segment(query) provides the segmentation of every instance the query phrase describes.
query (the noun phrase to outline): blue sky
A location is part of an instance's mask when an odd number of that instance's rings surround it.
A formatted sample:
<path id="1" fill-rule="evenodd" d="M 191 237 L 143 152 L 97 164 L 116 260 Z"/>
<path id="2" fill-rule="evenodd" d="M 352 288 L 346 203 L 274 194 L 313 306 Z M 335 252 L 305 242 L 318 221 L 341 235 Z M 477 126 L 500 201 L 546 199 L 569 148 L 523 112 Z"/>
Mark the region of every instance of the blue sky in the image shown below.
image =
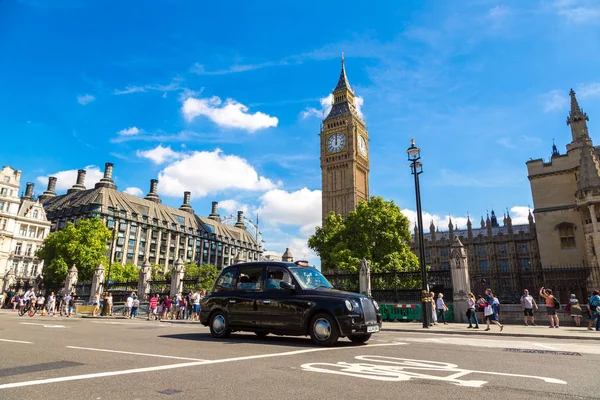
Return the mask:
<path id="1" fill-rule="evenodd" d="M 313 258 L 304 241 L 320 221 L 319 115 L 339 75 L 341 51 L 345 52 L 348 77 L 362 105 L 370 136 L 370 193 L 394 200 L 414 219 L 414 190 L 405 152 L 414 136 L 423 153 L 422 195 L 427 227 L 432 219 L 444 230 L 450 215 L 464 228 L 467 212 L 476 220 L 493 208 L 500 214 L 509 207 L 519 223 L 527 214 L 527 206 L 532 204 L 525 161 L 550 155 L 553 137 L 562 153 L 571 136 L 565 121 L 568 111 L 568 91 L 572 86 L 589 117 L 590 133 L 595 140 L 600 114 L 600 3 L 589 0 L 535 1 L 468 1 L 308 2 L 228 2 L 221 4 L 192 1 L 164 2 L 152 1 L 0 0 L 0 129 L 2 133 L 0 164 L 22 169 L 24 181 L 35 181 L 38 195 L 45 189 L 47 175 L 57 175 L 63 192 L 74 183 L 75 170 L 87 167 L 86 185 L 93 186 L 107 160 L 115 164 L 115 180 L 120 190 L 147 194 L 150 179 L 160 177 L 159 190 L 164 203 L 179 207 L 184 189 L 192 191 L 192 205 L 198 214 L 209 215 L 211 200 L 221 201 L 222 216 L 243 209 L 254 217 L 258 211 L 268 250 L 282 252 L 289 246 L 296 257 Z"/>

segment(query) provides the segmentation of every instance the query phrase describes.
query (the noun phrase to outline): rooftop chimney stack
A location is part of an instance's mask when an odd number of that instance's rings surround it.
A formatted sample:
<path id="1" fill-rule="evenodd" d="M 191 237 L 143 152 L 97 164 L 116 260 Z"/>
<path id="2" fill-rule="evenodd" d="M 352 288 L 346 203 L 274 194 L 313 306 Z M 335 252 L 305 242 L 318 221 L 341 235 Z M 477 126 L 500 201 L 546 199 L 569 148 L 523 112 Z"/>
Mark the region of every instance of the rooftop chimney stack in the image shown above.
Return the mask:
<path id="1" fill-rule="evenodd" d="M 24 200 L 33 200 L 34 183 L 28 182 L 26 184 L 26 190 L 24 196 L 21 198 Z"/>
<path id="2" fill-rule="evenodd" d="M 49 177 L 48 180 L 48 184 L 47 189 L 43 194 L 38 197 L 38 200 L 43 203 L 44 202 L 50 198 L 56 196 L 55 190 L 57 179 L 56 177 Z"/>
<path id="3" fill-rule="evenodd" d="M 107 162 L 105 165 L 104 175 L 102 179 L 97 183 L 96 182 L 95 188 L 99 188 L 104 187 L 116 190 L 117 188 L 112 178 L 113 173 L 114 165 L 113 163 Z"/>
<path id="4" fill-rule="evenodd" d="M 187 191 L 185 191 L 184 194 L 183 203 L 180 207 L 180 210 L 188 212 L 193 213 L 193 210 L 190 204 L 191 192 Z"/>
<path id="5" fill-rule="evenodd" d="M 220 216 L 218 212 L 218 202 L 214 201 L 212 202 L 211 213 L 208 218 L 212 220 L 219 221 L 220 221 Z"/>
<path id="6" fill-rule="evenodd" d="M 246 228 L 243 221 L 243 211 L 238 211 L 237 214 L 237 221 L 235 225 L 234 226 L 241 229 L 246 229 Z"/>
<path id="7" fill-rule="evenodd" d="M 161 201 L 157 193 L 157 189 L 158 181 L 157 179 L 151 179 L 150 184 L 150 190 L 148 194 L 146 195 L 145 199 L 157 203 L 161 203 Z"/>
<path id="8" fill-rule="evenodd" d="M 86 170 L 79 169 L 77 173 L 77 178 L 76 183 L 72 188 L 67 191 L 67 194 L 69 194 L 84 190 L 86 189 L 85 185 L 84 184 L 86 174 Z"/>

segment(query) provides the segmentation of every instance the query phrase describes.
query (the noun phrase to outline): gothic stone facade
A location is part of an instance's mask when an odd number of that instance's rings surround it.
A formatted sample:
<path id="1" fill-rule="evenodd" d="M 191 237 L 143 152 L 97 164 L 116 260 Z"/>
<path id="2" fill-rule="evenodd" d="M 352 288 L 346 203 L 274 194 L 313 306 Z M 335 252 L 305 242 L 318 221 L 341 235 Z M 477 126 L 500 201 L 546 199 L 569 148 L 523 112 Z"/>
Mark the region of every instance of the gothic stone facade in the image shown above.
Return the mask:
<path id="1" fill-rule="evenodd" d="M 50 226 L 41 203 L 33 199 L 34 183 L 27 183 L 24 195 L 19 198 L 21 171 L 5 165 L 0 172 L 0 288 L 5 290 L 29 286 L 33 286 L 35 278 L 42 272 L 43 262 L 36 255 L 36 250 L 40 247 L 50 231 Z"/>
<path id="2" fill-rule="evenodd" d="M 451 247 L 455 237 L 459 238 L 466 250 L 472 291 L 477 294 L 483 293 L 486 287 L 491 287 L 505 299 L 517 298 L 525 287 L 532 291 L 537 287 L 540 268 L 540 258 L 536 235 L 536 226 L 530 213 L 529 218 L 529 223 L 524 225 L 512 225 L 512 220 L 509 214 L 505 215 L 503 227 L 499 225 L 493 210 L 492 215 L 485 220 L 481 218 L 481 228 L 473 228 L 469 217 L 466 229 L 456 230 L 451 220 L 448 227 L 448 231 L 441 232 L 431 223 L 430 232 L 424 235 L 426 264 L 434 270 L 450 270 Z M 418 239 L 412 242 L 413 253 L 418 254 Z M 418 238 L 416 226 L 414 238 Z"/>
<path id="3" fill-rule="evenodd" d="M 354 93 L 351 88 L 346 75 L 343 55 L 342 57 L 342 68 L 338 82 L 333 92 L 333 104 L 331 110 L 322 123 L 320 134 L 320 155 L 322 174 L 322 217 L 324 222 L 327 215 L 332 212 L 345 216 L 350 212 L 354 210 L 360 201 L 369 199 L 369 174 L 370 166 L 368 149 L 369 145 L 369 138 L 365 123 L 357 112 Z"/>
<path id="4" fill-rule="evenodd" d="M 239 210 L 237 222 L 234 227 L 222 223 L 218 211 L 218 204 L 213 202 L 211 214 L 207 217 L 196 215 L 190 204 L 190 192 L 184 192 L 183 203 L 179 209 L 163 205 L 157 193 L 158 180 L 151 180 L 150 191 L 143 199 L 117 190 L 112 178 L 114 164 L 106 163 L 103 178 L 91 189 L 85 189 L 85 170 L 79 170 L 76 184 L 65 195 L 55 196 L 56 177 L 50 177 L 47 190 L 39 198 L 44 206 L 53 231 L 63 229 L 68 222 L 75 222 L 80 219 L 98 216 L 104 220 L 109 228 L 113 229 L 115 236 L 110 256 L 113 262 L 130 263 L 140 266 L 147 260 L 151 263 L 162 265 L 166 268 L 172 268 L 176 260 L 181 257 L 184 261 L 202 264 L 212 264 L 220 268 L 238 262 L 259 260 L 262 251 L 255 239 L 246 229 L 243 220 L 243 213 Z"/>

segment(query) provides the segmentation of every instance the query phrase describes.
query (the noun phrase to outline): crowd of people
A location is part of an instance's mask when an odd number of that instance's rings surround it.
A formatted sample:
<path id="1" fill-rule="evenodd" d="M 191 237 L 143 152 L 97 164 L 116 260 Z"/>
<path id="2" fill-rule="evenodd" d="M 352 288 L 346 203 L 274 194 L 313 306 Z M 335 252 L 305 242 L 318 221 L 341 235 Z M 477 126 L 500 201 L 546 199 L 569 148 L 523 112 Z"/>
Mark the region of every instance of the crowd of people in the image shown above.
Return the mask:
<path id="1" fill-rule="evenodd" d="M 4 308 L 12 308 L 12 311 L 21 313 L 32 308 L 37 312 L 46 313 L 51 316 L 55 316 L 59 313 L 68 317 L 72 316 L 74 310 L 76 298 L 75 293 L 68 293 L 65 295 L 60 294 L 57 296 L 54 292 L 50 292 L 47 296 L 40 292 L 36 293 L 34 288 L 32 287 L 23 293 L 18 292 L 10 293 L 3 292 L 0 296 L 0 305 Z"/>

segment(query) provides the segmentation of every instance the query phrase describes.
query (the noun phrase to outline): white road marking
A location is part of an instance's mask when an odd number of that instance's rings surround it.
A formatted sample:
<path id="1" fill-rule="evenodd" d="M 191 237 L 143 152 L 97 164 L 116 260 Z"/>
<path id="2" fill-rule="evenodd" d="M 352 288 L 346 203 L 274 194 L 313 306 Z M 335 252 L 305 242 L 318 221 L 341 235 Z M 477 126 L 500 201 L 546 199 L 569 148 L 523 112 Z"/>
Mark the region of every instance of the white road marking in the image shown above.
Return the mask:
<path id="1" fill-rule="evenodd" d="M 41 323 L 25 322 L 23 322 L 19 324 L 22 324 L 27 325 L 42 326 L 46 328 L 65 328 L 65 326 L 63 325 L 49 325 Z"/>
<path id="2" fill-rule="evenodd" d="M 33 342 L 24 341 L 14 340 L 4 339 L 0 339 L 0 341 L 7 342 L 17 343 L 26 344 L 33 344 Z"/>
<path id="3" fill-rule="evenodd" d="M 54 383 L 97 378 L 158 371 L 190 367 L 195 366 L 224 363 L 238 361 L 242 361 L 265 358 L 287 356 L 314 352 L 356 349 L 353 345 L 348 347 L 306 349 L 280 353 L 276 353 L 247 356 L 216 360 L 201 361 L 149 367 L 117 371 L 112 371 L 88 374 L 36 380 L 30 380 L 22 382 L 17 382 L 0 385 L 0 390 L 21 387 Z M 404 345 L 407 343 L 398 342 L 387 344 L 372 344 L 367 347 L 375 347 Z"/>
<path id="4" fill-rule="evenodd" d="M 553 350 L 558 350 L 557 348 L 545 345 L 538 343 L 534 343 L 535 345 L 546 349 Z"/>
<path id="5" fill-rule="evenodd" d="M 390 382 L 407 381 L 414 379 L 421 379 L 443 381 L 459 386 L 481 388 L 488 381 L 478 380 L 463 380 L 457 379 L 470 374 L 482 374 L 525 378 L 542 380 L 547 383 L 562 384 L 567 384 L 567 382 L 554 378 L 497 372 L 460 369 L 455 364 L 433 361 L 407 359 L 383 356 L 357 356 L 358 363 L 339 362 L 335 364 L 329 363 L 308 363 L 301 366 L 304 371 L 343 375 L 359 378 Z M 430 372 L 444 372 L 450 374 L 445 376 L 437 375 L 429 375 L 419 371 Z"/>
<path id="6" fill-rule="evenodd" d="M 82 347 L 74 346 L 65 346 L 70 349 L 86 350 L 93 351 L 114 353 L 123 354 L 143 356 L 162 358 L 175 359 L 193 361 L 207 361 L 209 360 L 202 359 L 183 357 L 164 355 L 151 354 L 125 351 L 114 350 Z"/>

